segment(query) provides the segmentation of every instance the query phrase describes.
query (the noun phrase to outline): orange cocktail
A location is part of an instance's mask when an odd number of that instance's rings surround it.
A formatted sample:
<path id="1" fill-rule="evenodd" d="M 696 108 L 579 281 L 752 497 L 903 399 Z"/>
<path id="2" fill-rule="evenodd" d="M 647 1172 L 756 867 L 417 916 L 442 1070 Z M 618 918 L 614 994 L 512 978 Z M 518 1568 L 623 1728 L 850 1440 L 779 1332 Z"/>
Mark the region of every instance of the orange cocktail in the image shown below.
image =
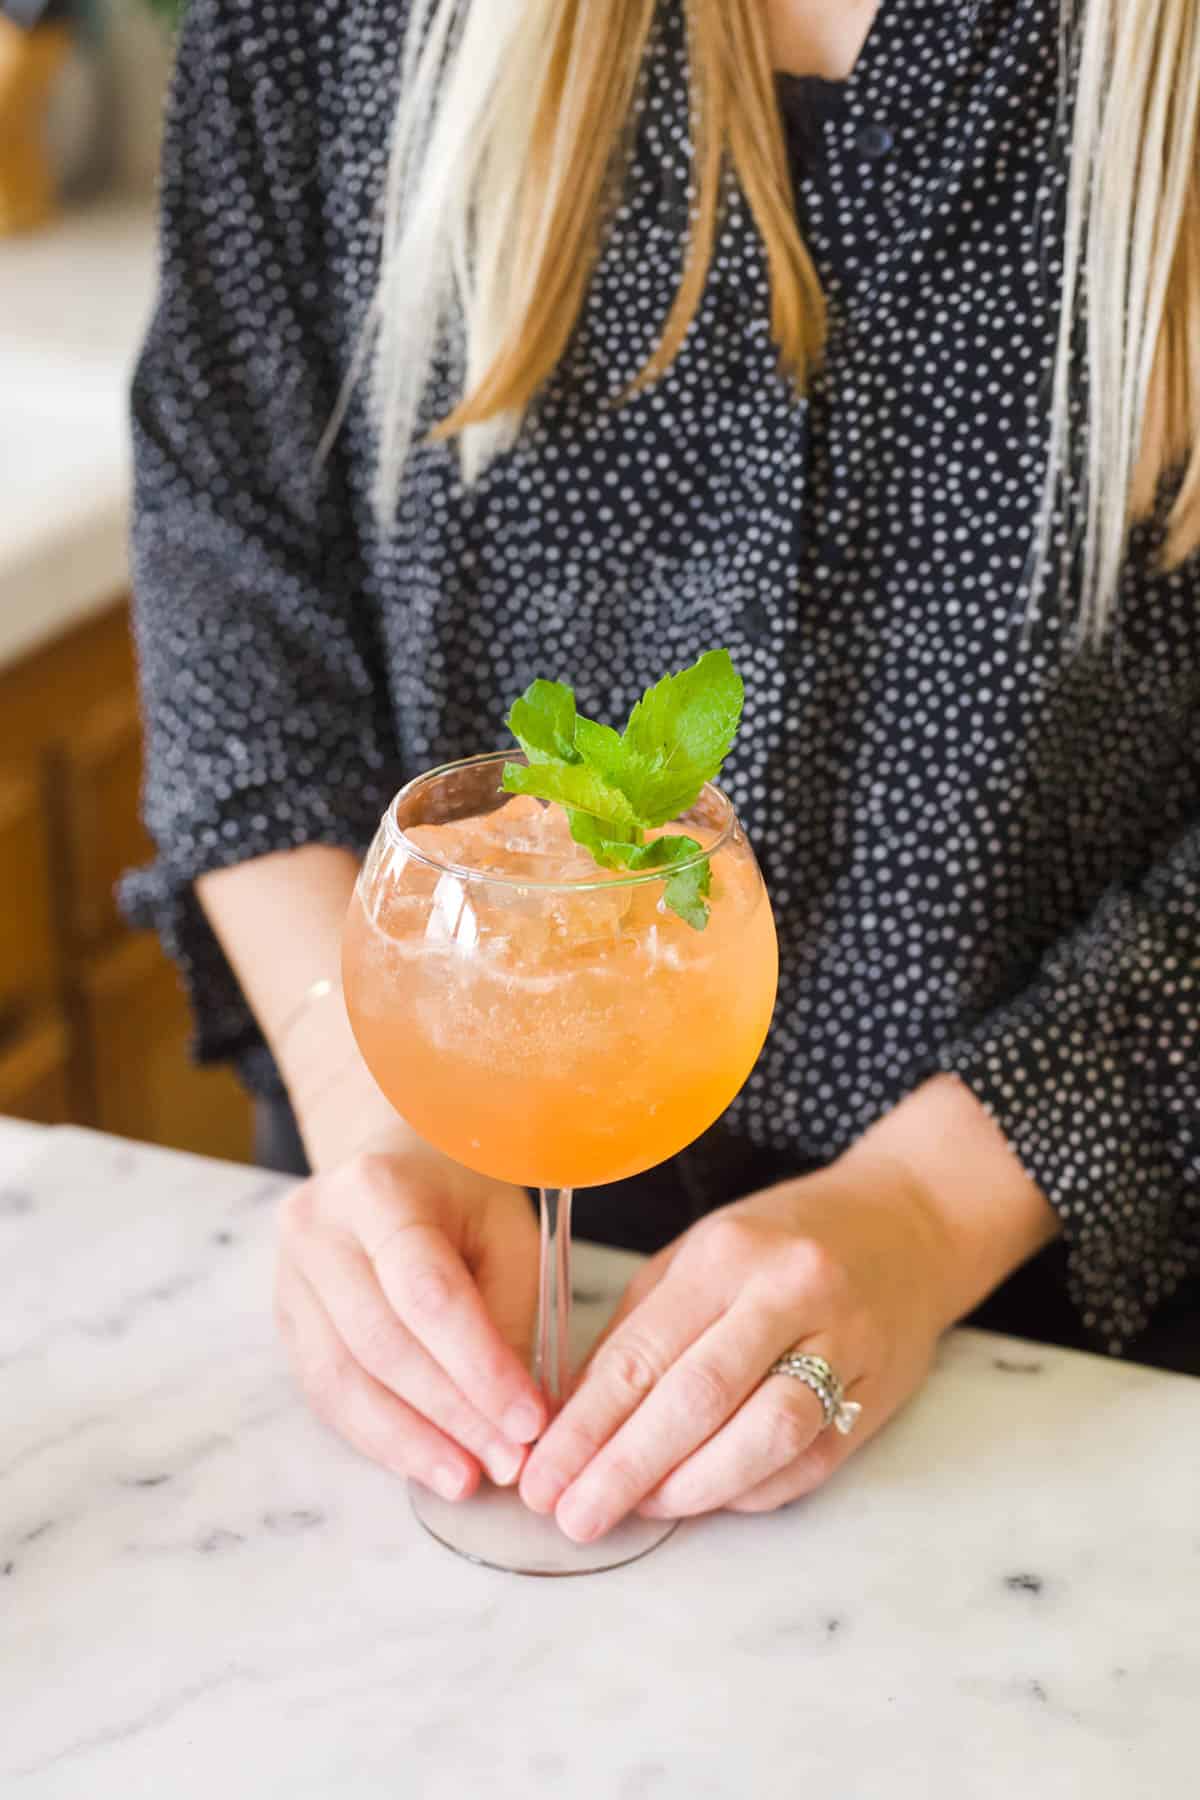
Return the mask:
<path id="1" fill-rule="evenodd" d="M 496 797 L 495 811 L 437 824 L 396 825 L 381 833 L 358 888 L 346 927 L 342 960 L 347 1006 L 364 1058 L 387 1098 L 420 1134 L 456 1160 L 497 1178 L 532 1186 L 591 1186 L 637 1174 L 682 1150 L 719 1116 L 743 1084 L 762 1046 L 774 1002 L 778 956 L 771 912 L 752 853 L 722 797 L 710 788 L 690 815 L 689 830 L 711 853 L 710 917 L 700 932 L 664 906 L 662 876 L 604 872 L 571 838 L 563 810 L 529 797 Z"/>
<path id="2" fill-rule="evenodd" d="M 509 717 L 527 729 L 533 755 L 483 755 L 433 771 L 403 788 L 386 813 L 358 878 L 342 941 L 347 1010 L 365 1061 L 387 1098 L 426 1142 L 489 1177 L 540 1189 L 541 1245 L 533 1368 L 552 1410 L 570 1394 L 570 1190 L 633 1176 L 682 1150 L 721 1114 L 750 1072 L 767 1032 L 776 992 L 777 952 L 771 910 L 752 851 L 726 798 L 695 771 L 717 766 L 734 728 L 742 691 L 723 652 L 649 691 L 621 737 L 576 716 L 568 689 L 535 683 Z M 616 1566 L 645 1553 L 672 1529 L 672 1522 L 631 1517 L 599 1543 L 579 1546 L 523 1506 L 514 1491 L 483 1485 L 461 1508 L 414 1484 L 416 1515 L 441 1542 L 476 1560 L 524 1573 L 563 1574 Z"/>

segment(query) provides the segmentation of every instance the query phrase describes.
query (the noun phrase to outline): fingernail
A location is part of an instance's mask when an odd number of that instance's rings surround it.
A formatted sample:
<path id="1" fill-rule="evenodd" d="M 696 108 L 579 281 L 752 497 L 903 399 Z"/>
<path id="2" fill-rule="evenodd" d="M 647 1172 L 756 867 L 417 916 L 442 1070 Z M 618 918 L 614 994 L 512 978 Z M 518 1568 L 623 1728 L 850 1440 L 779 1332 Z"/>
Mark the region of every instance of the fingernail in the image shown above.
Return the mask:
<path id="1" fill-rule="evenodd" d="M 601 1512 L 590 1503 L 571 1500 L 560 1507 L 556 1515 L 558 1524 L 568 1537 L 579 1543 L 585 1543 L 600 1535 L 601 1527 L 603 1522 Z"/>
<path id="2" fill-rule="evenodd" d="M 499 1486 L 508 1486 L 513 1482 L 521 1468 L 524 1460 L 524 1451 L 506 1444 L 495 1446 L 488 1451 L 485 1459 L 489 1474 L 493 1483 Z"/>
<path id="3" fill-rule="evenodd" d="M 435 1490 L 440 1496 L 449 1501 L 455 1501 L 461 1498 L 466 1485 L 466 1479 L 461 1470 L 449 1465 L 440 1465 L 433 1470 L 432 1483 Z"/>
<path id="4" fill-rule="evenodd" d="M 541 1429 L 541 1416 L 537 1409 L 529 1402 L 518 1402 L 507 1411 L 501 1422 L 505 1436 L 517 1443 L 525 1444 L 533 1441 L 538 1435 Z"/>

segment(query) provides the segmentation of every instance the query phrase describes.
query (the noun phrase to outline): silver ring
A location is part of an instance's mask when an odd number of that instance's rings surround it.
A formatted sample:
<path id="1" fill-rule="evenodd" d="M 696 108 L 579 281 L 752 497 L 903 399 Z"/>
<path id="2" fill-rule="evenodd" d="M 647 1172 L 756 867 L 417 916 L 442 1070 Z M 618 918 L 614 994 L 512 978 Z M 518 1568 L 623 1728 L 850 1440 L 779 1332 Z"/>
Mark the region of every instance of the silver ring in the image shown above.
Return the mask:
<path id="1" fill-rule="evenodd" d="M 829 1363 L 818 1355 L 792 1350 L 776 1361 L 768 1371 L 769 1375 L 787 1375 L 800 1380 L 814 1392 L 820 1401 L 823 1409 L 823 1430 L 832 1425 L 842 1435 L 849 1435 L 862 1413 L 862 1404 L 845 1399 L 843 1384 Z"/>

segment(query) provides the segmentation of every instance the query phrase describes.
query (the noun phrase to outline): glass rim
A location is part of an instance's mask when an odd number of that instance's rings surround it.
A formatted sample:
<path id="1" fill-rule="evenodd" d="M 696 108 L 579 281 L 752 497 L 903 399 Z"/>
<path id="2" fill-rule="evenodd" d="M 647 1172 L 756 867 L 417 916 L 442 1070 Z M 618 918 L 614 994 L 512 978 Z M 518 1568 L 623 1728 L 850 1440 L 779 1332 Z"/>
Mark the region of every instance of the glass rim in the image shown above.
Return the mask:
<path id="1" fill-rule="evenodd" d="M 715 856 L 731 838 L 738 824 L 736 812 L 726 793 L 714 783 L 705 783 L 697 800 L 707 793 L 716 796 L 725 816 L 717 839 L 687 858 L 667 867 L 622 873 L 597 871 L 596 876 L 556 881 L 537 880 L 518 875 L 489 871 L 442 860 L 410 841 L 395 815 L 400 803 L 426 785 L 453 772 L 490 763 L 528 762 L 520 750 L 482 752 L 441 764 L 411 779 L 398 790 L 384 811 L 382 825 L 389 843 L 426 867 L 475 883 L 548 893 L 585 893 L 652 884 L 688 870 Z"/>

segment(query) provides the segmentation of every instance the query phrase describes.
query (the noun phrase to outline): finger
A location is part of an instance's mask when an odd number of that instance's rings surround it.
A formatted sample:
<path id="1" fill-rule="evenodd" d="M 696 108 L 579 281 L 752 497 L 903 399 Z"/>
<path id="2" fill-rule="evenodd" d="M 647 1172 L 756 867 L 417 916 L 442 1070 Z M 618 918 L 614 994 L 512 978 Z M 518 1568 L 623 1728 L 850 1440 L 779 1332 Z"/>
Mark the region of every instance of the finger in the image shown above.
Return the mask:
<path id="1" fill-rule="evenodd" d="M 517 1478 L 526 1452 L 499 1434 L 489 1420 L 467 1401 L 447 1375 L 395 1315 L 380 1288 L 369 1259 L 354 1241 L 324 1233 L 299 1245 L 299 1268 L 319 1298 L 338 1336 L 366 1372 L 482 1462 L 495 1483 L 506 1486 Z"/>
<path id="2" fill-rule="evenodd" d="M 775 1374 L 762 1381 L 724 1428 L 674 1469 L 639 1508 L 648 1517 L 686 1517 L 723 1508 L 796 1466 L 825 1430 L 823 1406 L 815 1393 L 797 1379 Z M 832 1352 L 808 1343 L 803 1347 L 832 1360 Z"/>
<path id="3" fill-rule="evenodd" d="M 279 1278 L 276 1308 L 300 1384 L 312 1409 L 334 1431 L 372 1461 L 404 1477 L 416 1479 L 448 1500 L 462 1499 L 476 1487 L 480 1471 L 478 1462 L 387 1390 L 356 1362 L 306 1279 L 296 1271 L 286 1271 Z"/>
<path id="4" fill-rule="evenodd" d="M 514 1349 L 523 1367 L 528 1369 L 536 1318 L 538 1287 L 538 1228 L 528 1198 L 521 1192 L 502 1189 L 485 1219 L 476 1245 L 466 1247 L 466 1255 L 487 1314 L 505 1341 Z"/>
<path id="5" fill-rule="evenodd" d="M 727 1510 L 744 1513 L 771 1511 L 816 1491 L 880 1430 L 895 1409 L 895 1402 L 875 1377 L 866 1377 L 850 1385 L 846 1397 L 863 1405 L 863 1414 L 853 1431 L 844 1435 L 831 1428 L 822 1431 L 809 1448 L 789 1469 L 781 1470 L 728 1503 Z"/>
<path id="6" fill-rule="evenodd" d="M 579 1369 L 576 1380 L 577 1387 L 599 1351 L 617 1332 L 629 1317 L 650 1295 L 668 1272 L 679 1246 L 673 1243 L 660 1251 L 641 1267 L 625 1288 L 618 1306 L 593 1344 Z"/>
<path id="7" fill-rule="evenodd" d="M 566 1489 L 652 1391 L 681 1354 L 712 1322 L 715 1301 L 695 1283 L 662 1283 L 598 1349 L 574 1392 L 532 1451 L 521 1480 L 520 1494 L 532 1511 L 552 1512 Z"/>
<path id="8" fill-rule="evenodd" d="M 401 1174 L 385 1164 L 354 1189 L 352 1225 L 372 1263 L 382 1291 L 398 1316 L 450 1377 L 463 1395 L 513 1442 L 528 1443 L 538 1435 L 545 1421 L 545 1405 L 527 1369 L 488 1315 L 477 1287 L 464 1261 L 438 1226 L 413 1213 Z"/>
<path id="9" fill-rule="evenodd" d="M 734 1501 L 785 1472 L 807 1453 L 825 1429 L 823 1408 L 816 1394 L 797 1378 L 771 1374 L 758 1385 L 726 1427 L 675 1468 L 639 1508 L 648 1516 L 685 1517 L 730 1506 Z M 841 1370 L 848 1370 L 851 1388 L 857 1383 L 860 1364 L 821 1336 L 802 1342 L 797 1348 L 820 1356 Z"/>
<path id="10" fill-rule="evenodd" d="M 742 1299 L 723 1315 L 684 1352 L 561 1498 L 555 1514 L 563 1531 L 577 1541 L 587 1542 L 609 1530 L 674 1469 L 723 1428 L 762 1381 L 764 1373 L 786 1339 L 788 1324 L 770 1309 Z M 819 1407 L 798 1412 L 804 1443 L 809 1442 L 820 1416 Z"/>
<path id="11" fill-rule="evenodd" d="M 746 1514 L 772 1511 L 815 1492 L 849 1459 L 865 1440 L 855 1441 L 857 1433 L 845 1438 L 831 1428 L 821 1433 L 806 1452 L 790 1465 L 726 1503 L 726 1510 Z M 649 1516 L 662 1516 L 655 1512 Z"/>

